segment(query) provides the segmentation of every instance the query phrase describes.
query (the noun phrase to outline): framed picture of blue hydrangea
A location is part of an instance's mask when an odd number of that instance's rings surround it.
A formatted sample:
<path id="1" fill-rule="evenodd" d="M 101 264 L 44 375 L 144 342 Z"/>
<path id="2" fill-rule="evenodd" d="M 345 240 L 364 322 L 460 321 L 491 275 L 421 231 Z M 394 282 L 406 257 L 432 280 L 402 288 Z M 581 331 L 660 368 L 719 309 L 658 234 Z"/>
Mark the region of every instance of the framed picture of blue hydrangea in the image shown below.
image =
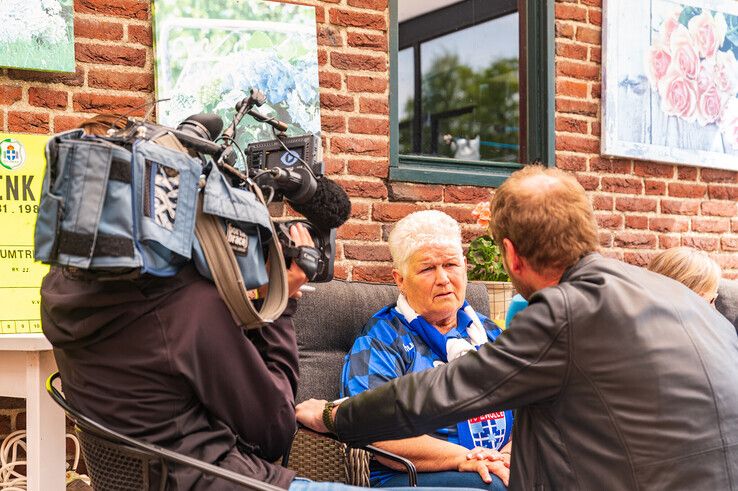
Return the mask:
<path id="1" fill-rule="evenodd" d="M 157 98 L 169 100 L 158 103 L 157 112 L 159 123 L 175 126 L 192 114 L 204 112 L 219 114 L 227 124 L 233 116 L 235 105 L 250 94 L 250 89 L 255 88 L 265 92 L 268 101 L 258 111 L 288 123 L 287 134 L 291 136 L 309 132 L 320 134 L 316 21 L 314 7 L 252 0 L 154 0 L 155 48 Z M 238 128 L 238 143 L 244 148 L 249 143 L 274 138 L 271 128 L 246 116 Z"/>
<path id="2" fill-rule="evenodd" d="M 0 30 L 0 66 L 48 71 L 75 72 L 75 60 L 73 22 L 73 0 L 2 0 L 3 27 Z"/>
<path id="3" fill-rule="evenodd" d="M 604 0 L 603 47 L 603 124 L 602 153 L 608 155 L 738 171 L 738 3 L 734 0 Z"/>

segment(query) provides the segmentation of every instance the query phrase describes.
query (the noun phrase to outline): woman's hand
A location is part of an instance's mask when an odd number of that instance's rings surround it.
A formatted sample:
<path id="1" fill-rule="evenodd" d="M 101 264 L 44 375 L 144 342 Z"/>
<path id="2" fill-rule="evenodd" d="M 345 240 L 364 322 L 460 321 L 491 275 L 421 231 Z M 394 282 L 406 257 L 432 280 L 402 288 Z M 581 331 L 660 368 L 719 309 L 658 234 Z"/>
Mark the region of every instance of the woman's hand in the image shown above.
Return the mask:
<path id="1" fill-rule="evenodd" d="M 483 481 L 487 483 L 491 482 L 490 472 L 494 474 L 501 479 L 506 486 L 508 487 L 510 471 L 509 454 L 504 454 L 495 450 L 480 447 L 476 447 L 470 451 L 466 456 L 466 461 L 459 464 L 458 469 L 459 472 L 478 472 Z"/>
<path id="2" fill-rule="evenodd" d="M 301 298 L 302 293 L 299 289 L 303 284 L 307 283 L 307 278 L 305 274 L 296 262 L 292 261 L 291 267 L 287 270 L 288 292 L 289 296 L 293 298 Z M 290 227 L 290 236 L 296 247 L 305 246 L 314 247 L 314 243 L 307 229 L 300 223 L 296 223 Z"/>

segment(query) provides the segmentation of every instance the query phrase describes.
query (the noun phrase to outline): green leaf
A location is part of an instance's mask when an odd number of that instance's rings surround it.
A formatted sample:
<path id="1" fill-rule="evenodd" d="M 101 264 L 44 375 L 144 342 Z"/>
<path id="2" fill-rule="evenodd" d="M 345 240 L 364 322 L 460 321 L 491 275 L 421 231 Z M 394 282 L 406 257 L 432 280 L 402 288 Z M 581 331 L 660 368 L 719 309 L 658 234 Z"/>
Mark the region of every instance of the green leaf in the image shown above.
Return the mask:
<path id="1" fill-rule="evenodd" d="M 698 15 L 702 12 L 702 9 L 697 7 L 686 7 L 682 12 L 679 18 L 679 23 L 687 27 L 689 20 Z"/>

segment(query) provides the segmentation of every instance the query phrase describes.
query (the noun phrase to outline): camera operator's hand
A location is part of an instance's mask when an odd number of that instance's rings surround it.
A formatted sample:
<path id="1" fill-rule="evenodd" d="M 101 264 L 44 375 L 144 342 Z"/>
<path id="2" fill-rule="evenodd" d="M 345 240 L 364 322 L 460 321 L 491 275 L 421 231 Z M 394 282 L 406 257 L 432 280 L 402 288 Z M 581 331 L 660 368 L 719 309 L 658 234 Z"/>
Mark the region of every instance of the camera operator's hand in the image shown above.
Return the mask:
<path id="1" fill-rule="evenodd" d="M 307 283 L 307 277 L 296 262 L 294 260 L 287 272 L 288 288 L 289 296 L 293 298 L 301 298 L 302 292 L 298 290 L 303 284 Z M 296 247 L 305 246 L 310 247 L 314 247 L 314 243 L 307 229 L 300 223 L 290 226 L 290 237 Z"/>

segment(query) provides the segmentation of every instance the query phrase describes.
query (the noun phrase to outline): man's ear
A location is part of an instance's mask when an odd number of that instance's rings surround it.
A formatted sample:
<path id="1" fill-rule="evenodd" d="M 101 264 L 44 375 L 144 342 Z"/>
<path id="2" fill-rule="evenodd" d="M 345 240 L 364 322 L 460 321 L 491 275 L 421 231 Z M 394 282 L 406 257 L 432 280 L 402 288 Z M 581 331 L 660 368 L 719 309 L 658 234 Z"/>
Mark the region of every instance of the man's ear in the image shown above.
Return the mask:
<path id="1" fill-rule="evenodd" d="M 518 255 L 514 245 L 508 238 L 504 238 L 502 243 L 508 268 L 510 269 L 509 273 L 514 272 L 517 276 L 522 271 L 523 265 L 522 258 Z"/>

